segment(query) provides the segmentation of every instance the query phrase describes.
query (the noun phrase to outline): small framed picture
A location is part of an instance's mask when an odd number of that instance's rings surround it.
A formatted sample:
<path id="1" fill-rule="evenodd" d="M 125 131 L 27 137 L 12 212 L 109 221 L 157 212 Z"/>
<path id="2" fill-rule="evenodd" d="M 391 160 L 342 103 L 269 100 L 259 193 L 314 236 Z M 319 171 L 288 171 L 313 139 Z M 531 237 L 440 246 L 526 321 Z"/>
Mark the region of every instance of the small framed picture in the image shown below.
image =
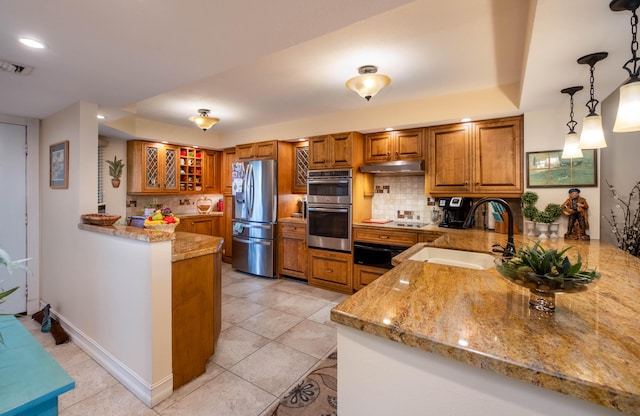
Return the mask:
<path id="1" fill-rule="evenodd" d="M 69 161 L 69 142 L 66 140 L 61 142 L 50 145 L 50 187 L 54 189 L 68 189 Z"/>
<path id="2" fill-rule="evenodd" d="M 542 187 L 555 187 L 578 186 L 586 187 L 593 186 L 597 186 L 597 154 L 595 149 L 582 149 L 583 157 L 566 159 L 561 158 L 562 150 L 557 150 L 527 153 L 527 186 L 531 188 Z"/>

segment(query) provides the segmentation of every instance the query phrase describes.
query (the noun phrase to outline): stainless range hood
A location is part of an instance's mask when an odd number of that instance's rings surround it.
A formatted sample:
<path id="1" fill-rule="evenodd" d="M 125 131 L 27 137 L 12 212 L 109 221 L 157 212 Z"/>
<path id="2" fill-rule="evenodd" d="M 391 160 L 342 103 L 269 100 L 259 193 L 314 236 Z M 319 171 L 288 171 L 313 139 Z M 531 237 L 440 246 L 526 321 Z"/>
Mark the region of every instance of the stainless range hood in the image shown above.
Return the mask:
<path id="1" fill-rule="evenodd" d="M 425 164 L 424 160 L 397 160 L 399 161 L 379 162 L 360 165 L 360 171 L 366 173 L 397 175 L 421 175 L 425 173 Z"/>

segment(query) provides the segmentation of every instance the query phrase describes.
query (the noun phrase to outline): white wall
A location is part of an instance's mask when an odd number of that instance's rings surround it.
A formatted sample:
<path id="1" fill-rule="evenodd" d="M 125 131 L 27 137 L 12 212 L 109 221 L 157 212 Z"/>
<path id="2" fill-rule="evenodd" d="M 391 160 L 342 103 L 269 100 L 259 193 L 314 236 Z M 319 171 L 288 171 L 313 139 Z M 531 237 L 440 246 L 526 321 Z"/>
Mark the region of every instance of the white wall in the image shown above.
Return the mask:
<path id="1" fill-rule="evenodd" d="M 566 124 L 569 120 L 569 101 L 567 96 L 566 105 L 560 108 L 526 112 L 524 118 L 525 183 L 527 178 L 527 162 L 526 153 L 537 151 L 562 150 L 564 143 L 564 138 L 568 131 Z M 592 239 L 600 239 L 600 186 L 594 187 L 578 186 L 581 190 L 581 196 L 587 199 L 589 206 L 588 218 L 590 223 L 590 235 Z M 525 188 L 529 190 L 536 192 L 540 197 L 536 205 L 539 209 L 543 209 L 549 203 L 555 203 L 562 204 L 568 196 L 568 187 L 560 188 Z M 585 98 L 576 94 L 574 109 L 575 113 L 574 118 L 578 123 L 575 132 L 580 133 L 582 125 L 582 120 L 586 113 L 586 106 L 577 103 L 587 102 Z M 558 235 L 562 236 L 567 230 L 567 217 L 563 216 L 559 219 L 560 227 Z M 598 152 L 598 163 L 600 160 L 600 152 Z M 600 180 L 600 174 L 597 179 Z"/>
<path id="2" fill-rule="evenodd" d="M 127 175 L 127 159 L 126 140 L 114 138 L 101 138 L 108 142 L 108 146 L 104 148 L 103 200 L 106 206 L 106 213 L 114 215 L 120 215 L 121 217 L 117 224 L 126 225 L 126 189 L 127 185 L 126 181 Z M 109 174 L 109 165 L 105 162 L 108 160 L 113 160 L 115 156 L 122 160 L 125 164 L 121 178 L 121 183 L 118 188 L 114 188 L 111 183 L 111 177 Z"/>

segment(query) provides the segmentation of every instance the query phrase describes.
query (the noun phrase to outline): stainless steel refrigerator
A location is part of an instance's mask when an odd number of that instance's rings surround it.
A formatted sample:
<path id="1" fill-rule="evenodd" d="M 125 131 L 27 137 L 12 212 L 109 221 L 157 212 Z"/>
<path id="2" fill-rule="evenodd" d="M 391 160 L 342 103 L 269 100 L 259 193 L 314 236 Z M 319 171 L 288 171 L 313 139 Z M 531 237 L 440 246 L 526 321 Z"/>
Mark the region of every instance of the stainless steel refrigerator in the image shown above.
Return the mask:
<path id="1" fill-rule="evenodd" d="M 271 278 L 276 276 L 276 256 L 275 229 L 277 218 L 277 163 L 274 159 L 261 161 L 239 162 L 234 163 L 232 168 L 233 188 L 233 207 L 232 268 L 252 274 Z"/>

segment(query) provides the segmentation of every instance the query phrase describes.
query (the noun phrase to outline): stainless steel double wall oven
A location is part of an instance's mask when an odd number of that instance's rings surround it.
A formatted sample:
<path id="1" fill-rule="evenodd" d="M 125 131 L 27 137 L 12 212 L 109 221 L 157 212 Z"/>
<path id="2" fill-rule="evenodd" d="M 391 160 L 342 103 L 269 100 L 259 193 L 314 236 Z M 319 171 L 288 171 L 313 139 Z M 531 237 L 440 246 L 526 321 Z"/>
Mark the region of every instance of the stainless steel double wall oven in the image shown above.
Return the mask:
<path id="1" fill-rule="evenodd" d="M 307 239 L 309 247 L 341 251 L 346 252 L 351 252 L 352 238 L 351 232 L 352 210 L 352 169 L 327 169 L 323 170 L 312 170 L 308 172 L 308 183 L 307 198 L 308 202 L 307 223 Z"/>

